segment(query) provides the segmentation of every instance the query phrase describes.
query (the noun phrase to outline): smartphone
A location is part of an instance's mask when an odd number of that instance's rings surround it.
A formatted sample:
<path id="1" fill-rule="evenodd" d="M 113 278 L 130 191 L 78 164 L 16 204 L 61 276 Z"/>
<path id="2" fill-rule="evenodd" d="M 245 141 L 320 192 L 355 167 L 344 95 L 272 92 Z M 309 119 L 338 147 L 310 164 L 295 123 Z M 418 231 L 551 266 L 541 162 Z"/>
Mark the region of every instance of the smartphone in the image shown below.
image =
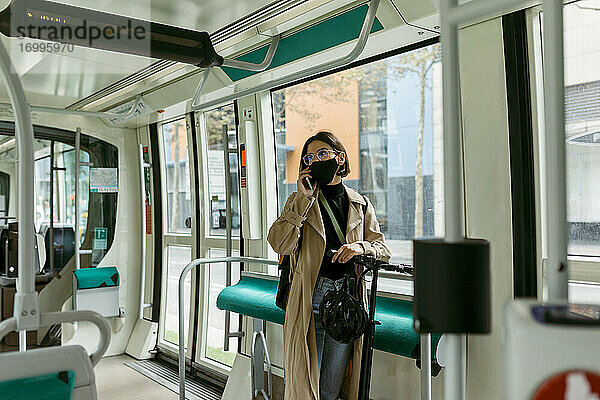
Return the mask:
<path id="1" fill-rule="evenodd" d="M 310 178 L 306 177 L 305 176 L 304 180 L 306 184 L 306 185 L 310 190 L 314 190 L 313 189 L 312 183 Z"/>
<path id="2" fill-rule="evenodd" d="M 311 190 L 315 189 L 314 188 L 314 180 L 308 177 L 306 177 L 304 178 L 305 186 L 306 186 Z M 309 165 L 302 170 L 306 170 L 310 169 Z"/>

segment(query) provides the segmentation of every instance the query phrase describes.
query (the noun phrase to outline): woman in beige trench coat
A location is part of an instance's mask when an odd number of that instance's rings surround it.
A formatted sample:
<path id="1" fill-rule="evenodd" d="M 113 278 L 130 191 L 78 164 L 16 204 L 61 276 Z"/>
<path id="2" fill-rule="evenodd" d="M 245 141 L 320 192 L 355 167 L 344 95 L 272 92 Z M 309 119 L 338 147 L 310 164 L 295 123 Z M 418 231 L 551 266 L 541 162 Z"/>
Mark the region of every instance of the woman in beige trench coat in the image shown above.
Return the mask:
<path id="1" fill-rule="evenodd" d="M 290 255 L 291 265 L 291 283 L 284 322 L 285 386 L 285 400 L 320 400 L 319 379 L 319 367 L 313 310 L 313 294 L 326 248 L 326 233 L 318 199 L 319 186 L 336 184 L 343 187 L 348 201 L 347 223 L 345 234 L 345 243 L 337 252 L 333 260 L 343 264 L 355 255 L 366 254 L 387 261 L 391 255 L 377 221 L 374 209 L 368 200 L 353 189 L 341 184 L 341 178 L 347 175 L 350 169 L 346 151 L 342 143 L 331 132 L 320 132 L 308 139 L 303 148 L 297 191 L 290 195 L 279 218 L 271 226 L 267 239 L 276 253 Z M 362 347 L 362 337 L 355 341 L 346 366 L 336 366 L 346 371 L 340 394 L 350 400 L 357 400 Z M 307 165 L 307 161 L 321 167 L 334 162 L 318 163 L 334 159 L 338 162 L 334 167 L 335 176 L 328 184 L 329 175 Z M 364 280 L 358 291 L 366 310 L 366 287 Z M 354 266 L 355 273 L 362 273 L 362 267 Z M 298 249 L 301 231 L 302 235 L 301 245 Z M 330 266 L 340 265 L 331 262 Z"/>

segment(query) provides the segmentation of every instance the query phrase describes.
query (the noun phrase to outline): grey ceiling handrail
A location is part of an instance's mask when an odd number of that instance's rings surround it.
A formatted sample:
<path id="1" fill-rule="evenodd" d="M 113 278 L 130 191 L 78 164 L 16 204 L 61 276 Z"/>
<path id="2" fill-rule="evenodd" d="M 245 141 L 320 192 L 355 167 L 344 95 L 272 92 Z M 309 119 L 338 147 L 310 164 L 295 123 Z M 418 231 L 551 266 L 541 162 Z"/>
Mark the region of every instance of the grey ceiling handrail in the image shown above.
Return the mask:
<path id="1" fill-rule="evenodd" d="M 198 85 L 192 99 L 192 108 L 195 107 L 208 80 L 209 74 L 210 76 L 211 67 L 209 67 L 204 70 L 201 80 Z"/>
<path id="2" fill-rule="evenodd" d="M 259 64 L 253 63 L 232 59 L 224 59 L 222 66 L 226 67 L 230 67 L 240 69 L 260 72 L 265 70 L 269 67 L 272 62 L 275 53 L 278 47 L 279 42 L 281 38 L 281 34 L 278 34 L 272 37 L 271 42 L 266 55 L 263 61 Z"/>
<path id="3" fill-rule="evenodd" d="M 278 34 L 273 36 L 266 55 L 263 61 L 259 64 L 236 60 L 228 59 L 224 59 L 222 66 L 246 70 L 260 72 L 266 70 L 271 64 L 279 43 L 281 36 L 282 35 Z M 204 70 L 203 74 L 192 99 L 192 108 L 197 107 L 197 104 L 208 79 L 212 67 L 209 67 Z"/>
<path id="4" fill-rule="evenodd" d="M 184 284 L 187 274 L 194 268 L 200 265 L 215 263 L 234 262 L 244 262 L 268 265 L 278 265 L 278 261 L 270 259 L 249 257 L 221 257 L 219 258 L 202 258 L 191 261 L 182 271 L 180 275 L 178 287 L 178 301 L 179 305 L 178 320 L 178 351 L 179 355 L 178 359 L 179 375 L 179 400 L 185 400 L 185 349 L 184 298 Z"/>
<path id="5" fill-rule="evenodd" d="M 366 44 L 373 24 L 380 0 L 369 0 L 369 8 L 366 15 L 357 41 L 353 49 L 346 55 L 334 60 L 328 61 L 298 72 L 276 79 L 261 84 L 254 87 L 242 90 L 233 94 L 192 106 L 192 110 L 195 111 L 212 107 L 250 95 L 258 92 L 272 89 L 276 87 L 288 84 L 297 80 L 318 74 L 347 64 L 355 60 L 362 52 Z"/>
<path id="6" fill-rule="evenodd" d="M 37 112 L 59 114 L 79 115 L 83 116 L 105 118 L 111 118 L 116 117 L 127 118 L 133 115 L 138 108 L 141 102 L 141 95 L 137 95 L 136 100 L 128 112 L 123 114 L 117 113 L 102 112 L 96 111 L 74 110 L 53 107 L 39 106 L 28 106 L 31 112 Z M 9 103 L 0 103 L 0 109 L 13 109 L 12 105 Z"/>

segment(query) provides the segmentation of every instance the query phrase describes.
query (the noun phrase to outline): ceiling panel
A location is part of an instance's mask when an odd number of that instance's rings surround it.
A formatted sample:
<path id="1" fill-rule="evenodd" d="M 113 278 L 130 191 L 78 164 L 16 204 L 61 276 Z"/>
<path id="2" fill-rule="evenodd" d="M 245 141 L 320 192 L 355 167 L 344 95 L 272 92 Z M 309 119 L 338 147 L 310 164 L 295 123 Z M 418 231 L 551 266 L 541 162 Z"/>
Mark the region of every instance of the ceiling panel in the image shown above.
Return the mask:
<path id="1" fill-rule="evenodd" d="M 158 60 L 95 49 L 76 47 L 71 51 L 66 50 L 59 53 L 46 53 L 22 50 L 21 44 L 43 42 L 26 39 L 9 39 L 0 35 L 3 42 L 9 50 L 13 64 L 21 77 L 30 104 L 42 106 L 65 107 L 157 61 Z M 215 1 L 203 0 L 199 1 L 181 0 L 174 1 L 134 0 L 67 0 L 59 2 L 79 7 L 95 9 L 142 19 L 199 30 L 213 32 L 269 4 L 273 0 L 221 0 Z M 4 88 L 0 87 L 0 101 L 7 101 L 8 97 Z"/>
<path id="2" fill-rule="evenodd" d="M 126 0 L 98 0 L 62 0 L 61 3 L 87 8 L 95 9 L 171 25 L 179 26 L 195 30 L 206 31 L 211 33 L 273 2 L 273 0 Z"/>
<path id="3" fill-rule="evenodd" d="M 22 81 L 29 102 L 36 105 L 45 106 L 64 107 L 107 86 L 156 61 L 148 58 L 111 52 L 102 50 L 80 47 L 74 47 L 71 52 L 67 48 L 57 53 L 34 51 L 35 47 L 26 47 L 34 44 L 38 46 L 44 42 L 27 39 L 6 38 L 0 35 L 2 41 L 8 50 L 13 64 Z M 4 102 L 7 98 L 4 86 L 0 89 Z"/>

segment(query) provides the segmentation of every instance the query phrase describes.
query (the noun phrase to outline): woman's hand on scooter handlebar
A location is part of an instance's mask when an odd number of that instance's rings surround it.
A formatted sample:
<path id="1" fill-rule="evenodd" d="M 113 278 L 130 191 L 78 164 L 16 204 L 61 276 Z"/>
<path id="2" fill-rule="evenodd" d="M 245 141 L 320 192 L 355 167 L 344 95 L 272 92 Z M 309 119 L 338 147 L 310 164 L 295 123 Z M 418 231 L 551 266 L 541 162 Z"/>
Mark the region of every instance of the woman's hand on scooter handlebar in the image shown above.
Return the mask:
<path id="1" fill-rule="evenodd" d="M 351 257 L 348 261 L 351 261 L 363 266 L 368 270 L 377 269 L 382 269 L 388 271 L 411 275 L 413 274 L 413 269 L 412 265 L 405 264 L 401 264 L 397 265 L 388 263 L 377 259 L 373 256 L 364 254 L 359 254 Z M 328 250 L 327 255 L 333 259 L 338 251 L 333 250 Z"/>
<path id="2" fill-rule="evenodd" d="M 412 275 L 413 271 L 413 266 L 406 264 L 391 264 L 384 261 L 378 260 L 373 256 L 365 255 L 361 255 L 353 257 L 352 261 L 358 264 L 363 266 L 367 269 L 371 270 L 376 269 L 380 270 L 382 269 L 388 271 L 395 272 Z"/>
<path id="3" fill-rule="evenodd" d="M 332 263 L 336 262 L 341 263 L 346 263 L 355 257 L 359 256 L 364 254 L 364 250 L 363 246 L 358 243 L 352 243 L 348 244 L 345 244 L 341 246 L 339 250 L 335 251 L 331 251 L 334 253 L 332 257 Z"/>
<path id="4" fill-rule="evenodd" d="M 363 266 L 371 270 L 376 264 L 384 263 L 381 261 L 379 261 L 373 256 L 361 253 L 362 254 L 357 254 L 350 257 L 348 261 L 351 261 L 358 264 Z M 332 258 L 332 263 L 338 251 L 329 249 L 331 250 L 327 250 L 327 256 Z M 340 262 L 342 261 L 337 261 Z"/>

